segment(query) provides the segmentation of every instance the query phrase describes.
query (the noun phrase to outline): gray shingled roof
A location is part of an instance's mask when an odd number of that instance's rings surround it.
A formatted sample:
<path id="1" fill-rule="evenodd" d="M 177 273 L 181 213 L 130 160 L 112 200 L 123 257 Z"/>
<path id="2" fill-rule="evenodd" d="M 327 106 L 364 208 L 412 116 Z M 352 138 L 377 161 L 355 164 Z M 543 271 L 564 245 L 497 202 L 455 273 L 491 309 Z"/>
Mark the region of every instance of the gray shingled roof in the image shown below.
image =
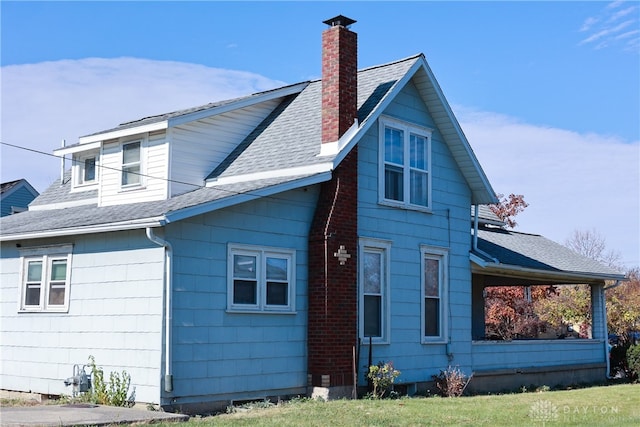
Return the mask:
<path id="1" fill-rule="evenodd" d="M 504 229 L 487 227 L 478 229 L 478 249 L 494 258 L 502 265 L 535 270 L 552 273 L 569 273 L 588 276 L 609 276 L 613 279 L 624 277 L 621 273 L 592 259 L 585 257 L 558 243 L 539 235 L 522 233 Z M 493 261 L 482 255 L 478 254 L 486 260 L 491 268 Z"/>
<path id="2" fill-rule="evenodd" d="M 319 157 L 321 144 L 321 106 L 321 80 L 312 81 L 300 94 L 288 98 L 232 152 L 230 156 L 206 178 L 219 178 L 240 175 L 257 171 L 269 171 L 297 167 L 306 165 L 310 166 L 331 161 L 333 157 Z M 419 60 L 420 56 L 415 56 L 390 64 L 360 70 L 358 74 L 358 114 L 360 124 L 364 121 L 397 80 L 404 76 L 414 63 Z"/>
<path id="3" fill-rule="evenodd" d="M 277 193 L 277 187 L 307 178 L 311 175 L 301 175 L 283 178 L 277 178 L 224 185 L 213 187 L 205 187 L 165 200 L 100 207 L 95 204 L 49 210 L 31 210 L 7 217 L 3 217 L 0 221 L 0 229 L 5 240 L 10 240 L 12 235 L 23 235 L 31 233 L 71 230 L 117 223 L 123 223 L 161 217 L 170 219 L 171 215 L 179 211 L 237 197 L 257 195 L 259 191 L 262 197 L 270 188 Z"/>
<path id="4" fill-rule="evenodd" d="M 333 156 L 319 157 L 321 136 L 321 79 L 312 82 L 299 93 L 286 97 L 282 102 L 231 154 L 210 176 L 218 178 L 304 166 L 310 166 L 331 161 Z M 102 207 L 92 204 L 61 209 L 24 212 L 12 218 L 0 220 L 0 227 L 4 240 L 11 236 L 95 226 L 166 216 L 178 211 L 236 196 L 241 193 L 259 191 L 311 177 L 312 173 L 299 176 L 277 178 L 198 189 L 168 200 Z M 359 122 L 364 121 L 388 91 L 422 56 L 418 55 L 395 62 L 360 70 L 358 76 L 358 90 Z M 33 207 L 58 203 L 79 204 L 97 199 L 97 190 L 78 192 L 71 192 L 70 171 L 67 171 L 61 186 L 59 179 L 34 201 Z M 205 105 L 124 123 L 112 129 L 100 133 L 126 129 L 157 122 L 259 96 L 267 91 L 245 97 Z"/>

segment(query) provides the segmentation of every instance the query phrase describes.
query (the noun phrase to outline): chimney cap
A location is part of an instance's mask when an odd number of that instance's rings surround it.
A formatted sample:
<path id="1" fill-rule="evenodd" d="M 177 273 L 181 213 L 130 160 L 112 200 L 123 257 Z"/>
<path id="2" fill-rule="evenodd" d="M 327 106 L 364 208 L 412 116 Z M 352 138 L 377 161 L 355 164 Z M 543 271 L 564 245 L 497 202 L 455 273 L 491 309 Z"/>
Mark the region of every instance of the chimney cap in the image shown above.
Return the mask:
<path id="1" fill-rule="evenodd" d="M 358 22 L 354 20 L 349 18 L 342 15 L 339 15 L 335 17 L 322 22 L 332 27 L 335 26 L 342 26 L 347 27 L 356 22 Z"/>

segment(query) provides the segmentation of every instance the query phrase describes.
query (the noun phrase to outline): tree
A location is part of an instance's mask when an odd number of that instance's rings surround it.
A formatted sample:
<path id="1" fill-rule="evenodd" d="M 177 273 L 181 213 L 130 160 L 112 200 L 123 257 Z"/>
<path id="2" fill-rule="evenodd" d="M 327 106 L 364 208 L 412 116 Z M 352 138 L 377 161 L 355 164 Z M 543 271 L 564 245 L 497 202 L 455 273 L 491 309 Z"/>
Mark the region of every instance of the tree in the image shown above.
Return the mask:
<path id="1" fill-rule="evenodd" d="M 533 288 L 530 299 L 525 296 L 525 288 L 521 286 L 498 286 L 485 288 L 486 295 L 485 300 L 485 335 L 494 339 L 509 340 L 516 338 L 536 338 L 540 332 L 546 331 L 547 325 L 534 310 L 534 305 L 532 301 L 545 297 L 545 287 L 539 286 Z"/>
<path id="2" fill-rule="evenodd" d="M 523 211 L 529 205 L 524 200 L 524 195 L 516 195 L 512 193 L 507 198 L 502 194 L 498 194 L 499 203 L 490 205 L 489 207 L 502 221 L 506 223 L 509 228 L 514 228 L 518 224 L 514 219 L 515 216 Z"/>
<path id="3" fill-rule="evenodd" d="M 606 290 L 607 322 L 609 331 L 619 336 L 623 346 L 632 344 L 633 338 L 629 333 L 640 331 L 640 268 L 637 267 L 629 271 L 628 275 L 629 281 L 621 283 L 620 285 Z"/>
<path id="4" fill-rule="evenodd" d="M 555 328 L 562 329 L 567 323 L 581 325 L 578 332 L 581 338 L 588 338 L 590 329 L 592 324 L 591 307 L 591 298 L 590 287 L 587 285 L 561 285 L 553 287 L 554 291 L 548 298 L 536 300 L 534 304 L 535 308 L 535 312 L 540 314 L 541 320 L 545 321 Z"/>
<path id="5" fill-rule="evenodd" d="M 565 241 L 565 246 L 582 255 L 613 268 L 620 268 L 621 253 L 606 249 L 606 239 L 594 229 L 591 230 L 574 230 L 570 236 Z"/>

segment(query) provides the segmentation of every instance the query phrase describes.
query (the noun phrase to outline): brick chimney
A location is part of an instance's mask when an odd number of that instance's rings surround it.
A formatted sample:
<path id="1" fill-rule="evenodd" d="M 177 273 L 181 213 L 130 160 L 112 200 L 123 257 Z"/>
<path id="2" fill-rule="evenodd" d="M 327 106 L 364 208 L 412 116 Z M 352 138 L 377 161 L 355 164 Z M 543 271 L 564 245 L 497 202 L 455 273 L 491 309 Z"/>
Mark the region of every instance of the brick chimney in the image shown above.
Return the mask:
<path id="1" fill-rule="evenodd" d="M 356 144 L 333 171 L 331 180 L 321 183 L 319 197 L 309 233 L 308 326 L 308 382 L 310 395 L 328 398 L 353 396 L 354 387 L 354 368 L 353 356 L 358 344 L 358 297 L 357 276 L 358 254 L 358 213 L 357 209 L 358 193 L 358 148 Z M 357 115 L 357 35 L 345 28 L 356 21 L 340 16 L 324 22 L 332 27 L 322 33 L 322 144 L 335 143 L 352 126 Z"/>
<path id="2" fill-rule="evenodd" d="M 322 143 L 336 142 L 352 125 L 357 117 L 357 34 L 347 28 L 356 21 L 340 15 L 323 22 L 330 26 L 322 33 Z"/>

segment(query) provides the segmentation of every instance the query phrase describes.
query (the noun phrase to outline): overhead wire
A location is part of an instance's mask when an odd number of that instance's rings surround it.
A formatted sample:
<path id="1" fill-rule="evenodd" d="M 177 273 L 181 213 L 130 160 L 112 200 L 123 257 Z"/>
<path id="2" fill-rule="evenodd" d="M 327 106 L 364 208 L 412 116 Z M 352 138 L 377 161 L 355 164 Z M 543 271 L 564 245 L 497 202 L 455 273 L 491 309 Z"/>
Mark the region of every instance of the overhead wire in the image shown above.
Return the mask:
<path id="1" fill-rule="evenodd" d="M 173 179 L 169 178 L 159 177 L 139 172 L 126 171 L 129 173 L 137 175 L 145 178 L 161 180 L 171 183 L 186 185 L 195 187 L 193 190 L 205 188 L 214 188 L 219 191 L 228 193 L 232 196 L 237 195 L 251 195 L 256 190 L 239 191 L 231 190 L 219 187 L 208 187 L 205 185 L 200 185 Z M 40 150 L 0 141 L 0 144 L 3 145 L 18 149 L 32 152 L 38 154 L 60 159 L 67 158 L 64 156 L 56 155 L 52 153 L 48 153 Z M 287 201 L 290 203 L 296 203 L 302 206 L 309 206 L 312 204 L 306 204 L 299 201 L 295 202 L 289 199 L 280 198 L 275 196 L 262 196 L 260 197 L 281 201 Z M 120 172 L 123 172 L 123 169 L 99 164 L 94 165 L 98 168 Z"/>

